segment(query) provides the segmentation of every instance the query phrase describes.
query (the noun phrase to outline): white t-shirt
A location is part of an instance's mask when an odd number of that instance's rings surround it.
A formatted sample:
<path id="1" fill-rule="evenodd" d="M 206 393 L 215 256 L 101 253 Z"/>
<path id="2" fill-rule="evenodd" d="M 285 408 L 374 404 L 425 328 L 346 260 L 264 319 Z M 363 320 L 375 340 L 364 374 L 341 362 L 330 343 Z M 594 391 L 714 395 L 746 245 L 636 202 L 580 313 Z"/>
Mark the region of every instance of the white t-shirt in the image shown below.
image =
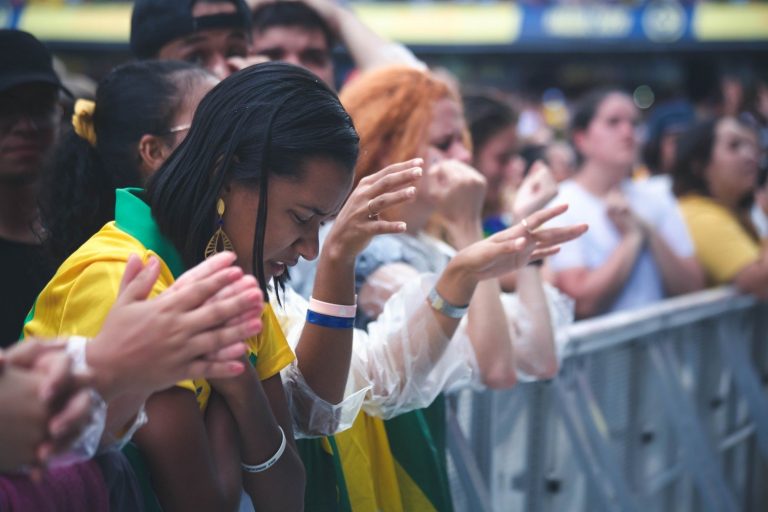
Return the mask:
<path id="1" fill-rule="evenodd" d="M 586 190 L 572 179 L 560 184 L 558 196 L 550 204 L 569 203 L 569 211 L 550 222 L 551 226 L 584 223 L 589 224 L 589 230 L 577 240 L 564 244 L 559 253 L 550 258 L 550 265 L 555 272 L 582 267 L 593 269 L 602 266 L 620 243 L 621 235 L 606 214 L 604 201 Z M 674 197 L 667 191 L 651 183 L 626 180 L 620 187 L 634 212 L 657 230 L 673 251 L 680 257 L 690 257 L 694 255 L 694 247 Z M 637 258 L 631 274 L 614 301 L 605 312 L 610 312 L 640 307 L 665 298 L 660 270 L 647 246 Z"/>

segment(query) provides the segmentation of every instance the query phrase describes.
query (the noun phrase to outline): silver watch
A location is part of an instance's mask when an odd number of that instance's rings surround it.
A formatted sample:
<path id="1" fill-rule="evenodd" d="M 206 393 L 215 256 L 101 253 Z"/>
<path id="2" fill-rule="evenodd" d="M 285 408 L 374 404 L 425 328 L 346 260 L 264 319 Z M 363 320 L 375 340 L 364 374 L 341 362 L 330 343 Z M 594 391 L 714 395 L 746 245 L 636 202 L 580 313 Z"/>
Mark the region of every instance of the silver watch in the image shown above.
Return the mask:
<path id="1" fill-rule="evenodd" d="M 467 313 L 469 306 L 468 304 L 463 306 L 458 306 L 448 303 L 438 292 L 434 286 L 429 293 L 427 299 L 431 307 L 438 312 L 448 317 L 458 319 L 462 318 Z"/>

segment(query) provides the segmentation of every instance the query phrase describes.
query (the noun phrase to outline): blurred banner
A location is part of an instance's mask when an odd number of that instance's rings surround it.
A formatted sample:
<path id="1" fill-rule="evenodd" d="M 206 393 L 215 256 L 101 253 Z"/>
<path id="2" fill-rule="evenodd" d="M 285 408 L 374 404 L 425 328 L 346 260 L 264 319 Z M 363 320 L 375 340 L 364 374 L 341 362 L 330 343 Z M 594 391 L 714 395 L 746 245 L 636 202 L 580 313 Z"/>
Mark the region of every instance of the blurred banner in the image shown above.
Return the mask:
<path id="1" fill-rule="evenodd" d="M 546 50 L 571 50 L 574 44 L 602 45 L 608 50 L 612 45 L 649 47 L 691 43 L 745 43 L 768 42 L 768 4 L 716 4 L 712 3 L 682 4 L 675 1 L 659 0 L 636 6 L 597 5 L 591 6 L 554 5 L 541 7 L 506 3 L 459 4 L 449 3 L 352 3 L 353 8 L 365 22 L 384 35 L 410 45 L 441 46 L 471 45 L 506 47 L 511 51 L 538 48 Z M 45 41 L 126 44 L 129 37 L 131 2 L 109 3 L 33 3 L 23 9 L 17 27 L 31 32 Z M 7 26 L 14 20 L 9 7 L 0 8 L 0 26 Z"/>

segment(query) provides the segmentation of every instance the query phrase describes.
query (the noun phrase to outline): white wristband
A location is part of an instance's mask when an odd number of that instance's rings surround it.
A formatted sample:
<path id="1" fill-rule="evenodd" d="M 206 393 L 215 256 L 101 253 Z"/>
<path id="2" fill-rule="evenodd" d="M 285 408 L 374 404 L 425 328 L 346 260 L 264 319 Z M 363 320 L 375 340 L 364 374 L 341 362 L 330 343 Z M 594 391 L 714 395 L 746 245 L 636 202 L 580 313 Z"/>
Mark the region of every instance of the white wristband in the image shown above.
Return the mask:
<path id="1" fill-rule="evenodd" d="M 282 438 L 281 443 L 276 453 L 269 459 L 265 462 L 257 465 L 251 465 L 241 462 L 241 467 L 243 471 L 250 473 L 257 473 L 262 472 L 270 468 L 278 462 L 285 450 L 287 442 L 286 437 L 282 428 L 278 425 Z"/>
<path id="2" fill-rule="evenodd" d="M 310 297 L 308 309 L 314 312 L 325 315 L 343 318 L 355 318 L 356 314 L 357 305 L 341 305 L 324 302 L 311 297 Z M 357 296 L 355 296 L 355 304 L 357 300 Z"/>

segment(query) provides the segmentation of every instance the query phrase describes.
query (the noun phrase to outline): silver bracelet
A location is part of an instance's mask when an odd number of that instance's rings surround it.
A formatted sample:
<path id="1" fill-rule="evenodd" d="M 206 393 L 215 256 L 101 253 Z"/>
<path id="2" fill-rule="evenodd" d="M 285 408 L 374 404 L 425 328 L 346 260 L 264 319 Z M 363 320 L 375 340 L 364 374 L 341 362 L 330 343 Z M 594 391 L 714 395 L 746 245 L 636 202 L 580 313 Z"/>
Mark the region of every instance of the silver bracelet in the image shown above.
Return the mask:
<path id="1" fill-rule="evenodd" d="M 450 318 L 459 319 L 463 317 L 468 312 L 469 305 L 458 306 L 448 303 L 438 292 L 434 286 L 428 294 L 427 300 L 431 307 L 436 311 Z"/>
<path id="2" fill-rule="evenodd" d="M 241 462 L 241 467 L 243 471 L 250 473 L 257 473 L 262 472 L 270 468 L 278 462 L 285 450 L 287 442 L 285 434 L 282 428 L 278 425 L 282 438 L 281 443 L 276 453 L 269 459 L 265 462 L 257 465 L 251 465 Z"/>

